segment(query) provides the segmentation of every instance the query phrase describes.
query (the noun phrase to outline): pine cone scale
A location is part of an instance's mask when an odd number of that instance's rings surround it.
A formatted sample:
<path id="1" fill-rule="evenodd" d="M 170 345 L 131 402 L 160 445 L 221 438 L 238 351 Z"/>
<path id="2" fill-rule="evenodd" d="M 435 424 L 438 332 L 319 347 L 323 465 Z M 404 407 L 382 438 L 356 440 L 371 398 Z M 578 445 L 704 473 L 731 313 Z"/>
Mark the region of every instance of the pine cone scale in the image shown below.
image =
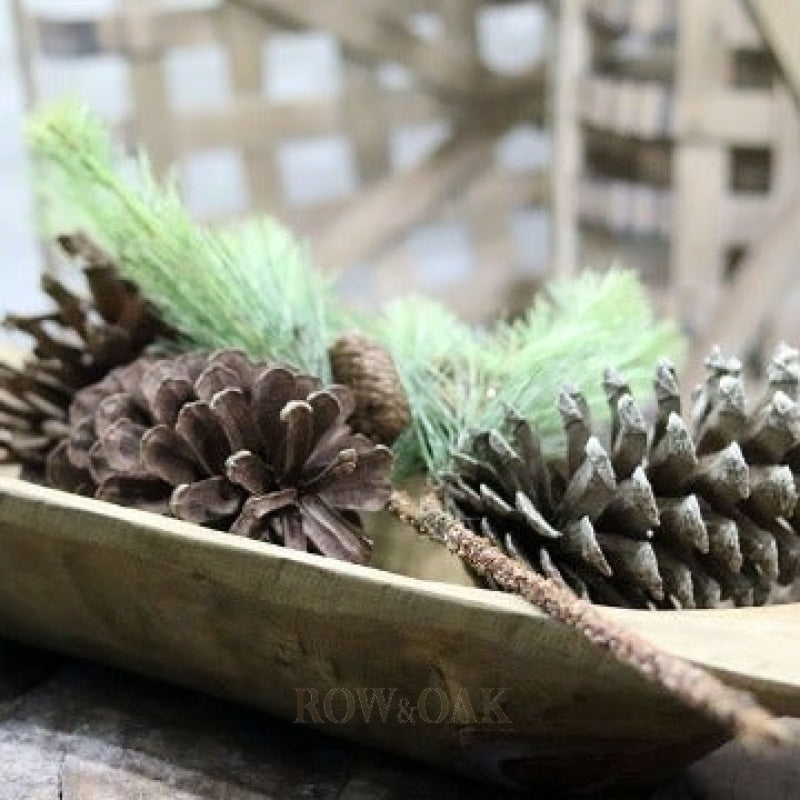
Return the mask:
<path id="1" fill-rule="evenodd" d="M 69 456 L 70 446 L 69 439 L 65 438 L 50 451 L 46 458 L 44 469 L 47 484 L 57 488 L 67 489 L 77 494 L 87 495 L 94 493 L 95 485 L 87 468 L 78 467 Z M 30 461 L 26 462 L 19 458 L 20 463 L 30 463 Z"/>
<path id="2" fill-rule="evenodd" d="M 612 577 L 613 571 L 600 546 L 593 526 L 588 517 L 583 517 L 579 521 L 570 523 L 565 526 L 564 533 L 559 542 L 558 550 L 566 556 L 572 556 L 596 569 L 600 574 L 606 577 Z"/>
<path id="3" fill-rule="evenodd" d="M 278 537 L 286 548 L 303 552 L 307 551 L 307 537 L 302 516 L 298 513 L 288 514 L 276 521 L 276 532 Z"/>
<path id="4" fill-rule="evenodd" d="M 781 461 L 800 441 L 800 408 L 784 391 L 776 391 L 771 400 L 755 412 L 746 427 L 746 433 L 742 444 L 742 448 L 749 461 L 758 462 L 774 463 Z"/>
<path id="5" fill-rule="evenodd" d="M 62 333 L 62 339 L 57 339 L 54 332 L 48 331 L 51 326 L 55 329 L 56 323 L 41 319 L 33 320 L 14 315 L 7 315 L 6 320 L 6 325 L 28 335 L 34 339 L 34 346 L 33 351 L 36 357 L 42 360 L 51 360 L 62 362 L 80 364 L 85 356 L 84 341 L 73 331 L 68 330 Z"/>
<path id="6" fill-rule="evenodd" d="M 291 372 L 287 369 L 279 367 L 265 370 L 256 380 L 253 387 L 253 395 L 255 412 L 255 420 L 264 449 L 268 452 L 282 455 L 282 449 L 285 432 L 280 420 L 280 414 L 286 404 L 299 398 Z"/>
<path id="7" fill-rule="evenodd" d="M 72 464 L 79 469 L 84 470 L 89 470 L 91 459 L 91 450 L 96 441 L 96 437 L 93 422 L 89 417 L 77 425 L 75 425 L 71 428 L 70 437 L 68 441 L 68 452 L 69 458 Z"/>
<path id="8" fill-rule="evenodd" d="M 74 329 L 82 339 L 86 339 L 86 322 L 87 304 L 74 294 L 50 274 L 44 273 L 41 279 L 41 287 L 44 293 L 55 303 L 58 308 L 57 314 L 37 318 L 38 322 L 51 321 L 57 321 L 69 328 Z"/>
<path id="9" fill-rule="evenodd" d="M 199 400 L 186 403 L 180 410 L 174 427 L 175 431 L 186 443 L 193 453 L 197 462 L 207 476 L 224 473 L 226 461 L 231 452 L 230 443 L 222 425 L 217 416 L 208 404 Z"/>
<path id="10" fill-rule="evenodd" d="M 391 468 L 393 458 L 391 452 L 388 448 L 378 445 L 364 453 L 356 454 L 354 467 L 346 469 L 334 479 L 326 481 L 327 485 L 316 488 L 314 493 L 329 506 L 349 510 L 363 509 L 367 511 L 379 511 L 385 507 L 391 497 L 391 487 L 384 477 Z"/>
<path id="11" fill-rule="evenodd" d="M 11 431 L 0 432 L 0 446 L 6 451 L 4 455 L 0 450 L 0 462 L 8 464 L 21 462 L 40 463 L 42 448 L 50 441 L 46 436 L 27 435 L 24 431 L 20 434 L 15 434 Z"/>
<path id="12" fill-rule="evenodd" d="M 41 391 L 41 387 L 38 392 L 27 392 L 22 395 L 31 410 L 43 423 L 50 419 L 55 419 L 60 420 L 64 419 L 64 410 L 61 406 L 54 398 L 54 393 L 48 390 Z M 28 417 L 29 420 L 33 415 Z"/>
<path id="13" fill-rule="evenodd" d="M 0 434 L 9 434 L 12 432 L 19 432 L 24 433 L 29 430 L 31 420 L 36 419 L 36 414 L 27 410 L 22 413 L 15 413 L 15 409 L 11 406 L 6 407 L 0 400 Z"/>
<path id="14" fill-rule="evenodd" d="M 100 402 L 95 410 L 93 419 L 96 435 L 102 438 L 111 427 L 119 423 L 122 418 L 133 422 L 138 416 L 137 405 L 130 396 L 121 393 L 111 395 Z"/>
<path id="15" fill-rule="evenodd" d="M 303 512 L 303 529 L 309 541 L 321 552 L 328 553 L 335 558 L 356 563 L 364 563 L 368 556 L 371 543 L 361 532 L 344 517 L 334 512 L 323 502 L 313 496 L 309 496 L 300 500 L 300 507 Z"/>
<path id="16" fill-rule="evenodd" d="M 258 439 L 248 400 L 241 388 L 229 388 L 218 392 L 211 398 L 209 405 L 221 423 L 230 444 L 231 449 L 234 453 L 241 450 L 252 451 L 258 449 Z"/>
<path id="17" fill-rule="evenodd" d="M 180 519 L 200 525 L 214 525 L 222 521 L 231 519 L 238 514 L 243 502 L 243 493 L 224 476 L 214 476 L 178 486 L 169 493 L 169 508 L 171 513 Z"/>
<path id="18" fill-rule="evenodd" d="M 635 538 L 647 538 L 652 528 L 658 525 L 660 519 L 656 500 L 644 470 L 639 465 L 630 477 L 617 483 L 615 495 L 602 513 L 602 521 L 612 529 L 617 529 Z"/>
<path id="19" fill-rule="evenodd" d="M 104 464 L 105 469 L 115 472 L 135 473 L 142 470 L 140 450 L 141 440 L 147 429 L 145 425 L 134 422 L 126 417 L 122 417 L 112 423 L 101 433 L 97 442 L 90 450 L 90 458 L 95 451 Z M 98 483 L 103 481 L 95 478 Z"/>
<path id="20" fill-rule="evenodd" d="M 790 586 L 800 575 L 800 537 L 796 536 L 785 520 L 778 520 L 770 529 L 775 539 L 778 550 L 778 560 L 779 568 L 778 583 L 783 586 Z"/>
<path id="21" fill-rule="evenodd" d="M 614 497 L 615 487 L 614 472 L 607 454 L 597 440 L 593 436 L 586 444 L 583 461 L 571 478 L 560 504 L 555 511 L 556 518 L 564 522 L 585 516 L 593 520 L 599 517 Z"/>
<path id="22" fill-rule="evenodd" d="M 118 281 L 113 270 L 113 263 L 103 255 L 99 257 L 106 260 L 103 265 L 88 266 L 84 271 L 93 297 L 99 298 L 96 302 L 97 309 L 102 318 L 125 320 L 127 327 L 135 329 L 131 322 L 145 315 L 145 308 L 138 302 L 130 303 L 130 283 Z"/>
<path id="23" fill-rule="evenodd" d="M 109 477 L 98 487 L 92 487 L 94 496 L 98 499 L 163 515 L 169 511 L 170 486 L 157 478 L 144 474 L 132 474 L 119 474 Z"/>
<path id="24" fill-rule="evenodd" d="M 265 531 L 269 517 L 279 511 L 294 508 L 297 504 L 298 497 L 296 489 L 291 488 L 274 491 L 266 494 L 260 494 L 247 499 L 239 515 L 231 528 L 231 532 L 250 538 L 263 538 L 270 541 L 268 531 Z M 277 517 L 272 522 L 276 522 L 281 518 Z"/>
<path id="25" fill-rule="evenodd" d="M 224 364 L 209 364 L 202 372 L 194 383 L 193 389 L 198 399 L 210 405 L 214 396 L 220 392 L 228 390 L 242 390 L 243 387 L 238 373 Z"/>
<path id="26" fill-rule="evenodd" d="M 709 549 L 709 538 L 698 500 L 694 493 L 680 498 L 657 498 L 657 504 L 660 532 L 667 541 L 672 541 L 689 552 L 695 550 L 700 553 L 707 553 Z"/>
<path id="27" fill-rule="evenodd" d="M 327 390 L 321 390 L 310 393 L 307 400 L 313 411 L 314 433 L 313 438 L 318 446 L 325 433 L 334 427 L 345 422 L 347 418 L 346 413 L 343 417 L 343 410 L 340 401 L 335 394 Z"/>
<path id="28" fill-rule="evenodd" d="M 283 441 L 283 473 L 288 481 L 294 482 L 298 479 L 315 443 L 313 439 L 314 429 L 312 407 L 306 402 L 294 400 L 287 403 L 281 411 L 280 416 L 280 421 L 284 430 Z"/>
<path id="29" fill-rule="evenodd" d="M 317 493 L 323 492 L 328 488 L 335 485 L 355 470 L 358 459 L 358 455 L 354 448 L 347 448 L 334 454 L 329 462 L 318 470 L 310 470 L 307 476 L 301 480 L 304 489 Z"/>
<path id="30" fill-rule="evenodd" d="M 538 510 L 528 495 L 519 489 L 515 490 L 515 508 L 522 517 L 524 523 L 535 535 L 547 539 L 557 539 L 563 536 L 562 532 L 553 527 Z M 478 495 L 472 504 L 474 508 L 480 509 L 481 499 Z M 469 487 L 464 487 L 470 492 Z"/>
<path id="31" fill-rule="evenodd" d="M 192 483 L 202 478 L 194 457 L 193 452 L 183 438 L 172 428 L 164 424 L 159 424 L 143 433 L 140 448 L 140 456 L 143 470 L 161 479 L 167 484 L 175 486 L 187 483 Z"/>

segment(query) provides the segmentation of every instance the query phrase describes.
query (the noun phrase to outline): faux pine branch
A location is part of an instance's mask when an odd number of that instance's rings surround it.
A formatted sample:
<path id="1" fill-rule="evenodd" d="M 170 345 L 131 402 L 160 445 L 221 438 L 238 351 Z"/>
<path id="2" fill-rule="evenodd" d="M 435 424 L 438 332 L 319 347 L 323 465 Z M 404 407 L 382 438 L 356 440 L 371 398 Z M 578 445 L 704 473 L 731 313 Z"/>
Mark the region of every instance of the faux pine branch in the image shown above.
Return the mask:
<path id="1" fill-rule="evenodd" d="M 33 116 L 28 129 L 45 232 L 55 234 L 80 228 L 115 255 L 123 275 L 133 281 L 192 345 L 211 348 L 240 347 L 252 355 L 283 361 L 323 376 L 328 376 L 327 349 L 336 328 L 338 311 L 328 282 L 311 264 L 305 247 L 274 219 L 259 219 L 215 231 L 194 223 L 172 183 L 159 184 L 142 156 L 129 176 L 123 176 L 106 127 L 78 104 L 64 103 L 44 109 Z"/>
<path id="2" fill-rule="evenodd" d="M 44 109 L 31 118 L 29 134 L 46 234 L 82 230 L 112 253 L 121 271 L 184 337 L 187 346 L 213 349 L 237 347 L 258 358 L 282 361 L 329 379 L 328 349 L 338 333 L 355 323 L 321 273 L 312 266 L 307 251 L 275 219 L 257 219 L 214 231 L 193 222 L 174 185 L 157 181 L 142 156 L 126 176 L 116 159 L 108 131 L 94 116 L 76 104 L 66 103 Z M 393 303 L 375 317 L 361 320 L 361 327 L 389 347 L 409 396 L 412 422 L 395 446 L 398 475 L 424 470 L 436 476 L 447 467 L 460 438 L 472 428 L 488 429 L 500 426 L 509 408 L 538 426 L 547 450 L 556 452 L 561 434 L 554 403 L 558 391 L 566 381 L 581 389 L 596 410 L 604 401 L 596 379 L 607 365 L 624 371 L 635 393 L 641 393 L 649 383 L 649 370 L 658 355 L 680 357 L 681 342 L 673 326 L 655 323 L 642 287 L 634 274 L 614 270 L 604 275 L 588 273 L 566 283 L 550 286 L 548 297 L 538 300 L 524 319 L 483 329 L 467 326 L 438 304 L 425 298 L 406 298 Z"/>
<path id="3" fill-rule="evenodd" d="M 435 476 L 448 466 L 459 439 L 473 429 L 488 430 L 502 427 L 510 410 L 536 425 L 548 456 L 559 452 L 563 434 L 555 403 L 559 392 L 567 383 L 581 391 L 598 418 L 604 416 L 607 403 L 600 381 L 604 369 L 610 366 L 624 372 L 634 394 L 648 395 L 652 381 L 652 366 L 661 355 L 680 361 L 684 344 L 674 325 L 656 321 L 643 288 L 634 273 L 615 269 L 603 274 L 586 272 L 567 282 L 552 284 L 546 296 L 538 299 L 523 319 L 483 329 L 468 327 L 435 302 L 421 298 L 406 298 L 391 304 L 373 324 L 373 331 L 392 351 L 410 398 L 412 425 L 396 447 L 400 475 L 422 467 Z"/>
<path id="4" fill-rule="evenodd" d="M 604 369 L 611 367 L 625 375 L 634 395 L 644 396 L 651 391 L 653 366 L 661 355 L 680 363 L 683 355 L 683 342 L 674 323 L 655 320 L 651 304 L 638 277 L 631 271 L 613 269 L 604 273 L 585 271 L 572 280 L 551 283 L 522 319 L 496 327 L 481 348 L 481 367 L 491 388 L 491 398 L 477 427 L 487 429 L 501 425 L 509 406 L 525 419 L 536 424 L 547 450 L 552 450 L 562 439 L 560 416 L 554 411 L 556 396 L 565 385 L 570 385 L 582 392 L 597 419 L 607 414 L 607 401 L 600 382 Z"/>

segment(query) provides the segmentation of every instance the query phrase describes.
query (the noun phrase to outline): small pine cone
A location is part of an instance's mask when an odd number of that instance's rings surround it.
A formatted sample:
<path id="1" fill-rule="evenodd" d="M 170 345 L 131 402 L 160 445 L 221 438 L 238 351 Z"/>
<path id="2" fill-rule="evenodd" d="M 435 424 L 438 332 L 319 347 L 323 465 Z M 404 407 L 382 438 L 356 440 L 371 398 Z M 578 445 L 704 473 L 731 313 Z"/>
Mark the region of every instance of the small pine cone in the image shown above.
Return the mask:
<path id="1" fill-rule="evenodd" d="M 391 451 L 352 431 L 346 422 L 355 408 L 353 394 L 344 386 L 323 387 L 317 378 L 281 367 L 253 363 L 240 351 L 228 350 L 210 354 L 196 353 L 160 360 L 144 359 L 113 371 L 99 383 L 78 392 L 70 409 L 71 434 L 48 458 L 48 477 L 58 488 L 89 493 L 100 499 L 170 515 L 200 525 L 358 563 L 366 562 L 372 545 L 363 532 L 357 512 L 383 509 L 390 497 Z"/>
<path id="2" fill-rule="evenodd" d="M 584 597 L 606 604 L 659 608 L 713 607 L 728 599 L 737 605 L 761 604 L 775 596 L 777 587 L 791 585 L 800 573 L 800 514 L 797 510 L 797 482 L 800 475 L 800 409 L 797 404 L 800 367 L 797 351 L 782 346 L 773 359 L 766 393 L 748 413 L 738 361 L 723 359 L 717 350 L 707 358 L 707 380 L 695 398 L 692 431 L 680 417 L 680 400 L 675 371 L 666 360 L 659 361 L 654 384 L 657 403 L 656 422 L 648 426 L 623 377 L 608 369 L 603 384 L 612 415 L 606 446 L 593 433 L 587 403 L 578 392 L 563 390 L 558 398 L 567 440 L 565 457 L 556 461 L 544 459 L 537 435 L 526 422 L 509 414 L 505 431 L 479 432 L 455 458 L 453 470 L 445 475 L 445 494 L 453 510 L 465 523 L 537 571 L 562 582 Z"/>
<path id="3" fill-rule="evenodd" d="M 158 338 L 168 336 L 168 330 L 132 284 L 120 278 L 110 257 L 80 233 L 58 238 L 61 248 L 70 256 L 83 262 L 83 272 L 88 289 L 88 297 L 77 297 L 51 275 L 43 275 L 42 288 L 57 306 L 52 313 L 36 317 L 8 316 L 5 323 L 8 328 L 30 335 L 34 341 L 32 356 L 19 368 L 0 363 L 0 462 L 21 465 L 23 478 L 42 482 L 46 456 L 68 431 L 67 411 L 76 391 L 99 380 L 112 369 L 135 359 Z"/>
<path id="4" fill-rule="evenodd" d="M 391 355 L 382 345 L 356 332 L 351 332 L 340 337 L 329 350 L 334 380 L 349 387 L 355 396 L 356 409 L 351 421 L 354 429 L 383 444 L 391 445 L 410 422 L 410 411 L 407 395 L 398 375 Z"/>

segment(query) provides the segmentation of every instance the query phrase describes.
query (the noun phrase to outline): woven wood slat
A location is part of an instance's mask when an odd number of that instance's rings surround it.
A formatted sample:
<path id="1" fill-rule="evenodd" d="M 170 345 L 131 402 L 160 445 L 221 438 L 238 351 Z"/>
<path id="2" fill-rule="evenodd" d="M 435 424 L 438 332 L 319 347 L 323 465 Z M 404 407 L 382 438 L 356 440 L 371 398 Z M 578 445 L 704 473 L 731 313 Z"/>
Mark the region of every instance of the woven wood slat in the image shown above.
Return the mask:
<path id="1" fill-rule="evenodd" d="M 258 105 L 262 78 L 262 43 L 272 31 L 269 25 L 259 19 L 255 19 L 236 5 L 227 5 L 220 9 L 222 30 L 221 35 L 227 46 L 230 81 L 236 97 L 242 97 Z M 280 177 L 275 160 L 264 156 L 274 145 L 276 134 L 273 126 L 258 124 L 264 117 L 262 108 L 251 115 L 247 122 L 241 123 L 229 122 L 225 131 L 227 135 L 212 146 L 231 146 L 230 131 L 249 131 L 248 141 L 240 145 L 244 168 L 248 178 L 249 202 L 257 208 L 283 209 L 282 194 L 280 190 Z M 196 126 L 187 126 L 183 131 L 202 130 Z M 184 140 L 182 147 L 187 150 L 192 149 Z"/>
<path id="2" fill-rule="evenodd" d="M 538 2 L 499 4 L 476 0 L 411 0 L 401 5 L 385 0 L 353 0 L 347 5 L 321 0 L 232 0 L 176 7 L 159 0 L 124 0 L 116 13 L 73 14 L 65 10 L 21 14 L 22 23 L 30 33 L 26 40 L 27 61 L 54 59 L 90 65 L 98 58 L 116 57 L 123 63 L 131 90 L 131 112 L 116 123 L 127 145 L 144 144 L 159 172 L 177 164 L 179 175 L 197 175 L 196 158 L 217 159 L 242 186 L 244 197 L 231 207 L 211 202 L 190 203 L 205 219 L 224 221 L 248 209 L 269 211 L 309 237 L 321 263 L 336 269 L 373 262 L 380 272 L 397 248 L 407 287 L 430 262 L 410 240 L 419 226 L 450 224 L 463 231 L 478 271 L 501 283 L 515 278 L 519 265 L 513 215 L 550 203 L 537 167 L 514 172 L 497 165 L 499 139 L 517 126 L 541 126 L 546 106 L 547 69 L 535 66 L 513 74 L 492 71 L 484 62 L 481 35 L 485 10 L 539 8 Z M 222 66 L 228 96 L 206 103 L 178 103 L 168 59 L 186 53 L 211 53 Z M 320 85 L 305 85 L 301 94 L 286 90 L 284 68 L 304 70 L 307 45 L 327 47 L 329 69 Z M 413 159 L 404 142 L 434 136 L 440 144 L 413 144 Z M 203 190 L 212 201 L 219 192 L 211 185 Z M 343 163 L 328 167 L 333 152 Z M 529 180 L 530 191 L 519 191 L 518 184 Z M 489 184 L 471 184 L 490 174 Z"/>
<path id="3" fill-rule="evenodd" d="M 742 4 L 729 0 L 663 2 L 661 17 L 647 0 L 587 1 L 586 15 L 596 71 L 587 73 L 581 84 L 585 136 L 581 215 L 587 225 L 603 228 L 618 236 L 617 257 L 641 252 L 635 241 L 650 236 L 655 250 L 662 247 L 655 239 L 666 238 L 669 254 L 654 277 L 659 285 L 669 285 L 670 307 L 692 331 L 703 331 L 713 310 L 724 306 L 733 255 L 759 243 L 800 175 L 796 157 L 791 154 L 799 129 L 797 107 L 787 107 L 785 85 L 769 74 L 770 60 L 762 54 L 770 47 Z M 619 42 L 632 31 L 640 36 L 649 53 L 622 57 Z M 657 70 L 647 63 L 648 57 L 659 64 Z"/>
<path id="4" fill-rule="evenodd" d="M 84 57 L 100 53 L 115 53 L 133 56 L 149 52 L 162 52 L 167 49 L 212 43 L 217 37 L 219 8 L 185 9 L 155 8 L 140 17 L 135 27 L 128 26 L 125 16 L 118 13 L 107 13 L 94 16 L 79 16 L 71 19 L 43 14 L 35 16 L 36 42 L 32 50 L 46 56 Z"/>
<path id="5" fill-rule="evenodd" d="M 800 64 L 794 44 L 794 33 L 800 20 L 796 4 L 777 4 L 755 0 L 748 0 L 747 4 L 762 40 L 781 69 L 781 82 L 775 87 L 777 146 L 773 155 L 775 177 L 772 195 L 773 207 L 741 258 L 726 295 L 724 305 L 720 304 L 697 344 L 690 366 L 690 376 L 699 377 L 701 366 L 697 351 L 710 342 L 721 342 L 738 351 L 758 348 L 766 352 L 780 337 L 796 343 L 799 332 L 796 311 L 798 292 L 796 285 L 796 264 L 800 243 L 800 194 L 796 188 L 800 171 L 800 128 L 797 118 L 800 107 Z"/>
<path id="6" fill-rule="evenodd" d="M 669 0 L 586 0 L 587 13 L 595 25 L 617 32 L 631 31 L 641 36 L 652 36 L 667 35 L 676 28 L 675 4 Z"/>
<path id="7" fill-rule="evenodd" d="M 408 30 L 404 19 L 393 0 L 371 0 L 368 6 L 362 4 L 357 13 L 349 13 L 340 6 L 324 0 L 233 0 L 238 4 L 267 15 L 290 26 L 321 28 L 333 32 L 340 40 L 343 46 L 360 57 L 371 60 L 393 60 L 409 68 L 424 85 L 447 97 L 462 98 L 474 96 L 476 84 L 486 87 L 487 93 L 504 89 L 508 83 L 519 89 L 519 82 L 501 79 L 479 68 L 473 55 L 463 41 L 456 37 L 443 41 L 437 40 L 435 44 L 425 42 Z"/>
<path id="8" fill-rule="evenodd" d="M 169 120 L 169 103 L 157 51 L 153 49 L 150 40 L 150 19 L 156 0 L 123 0 L 120 23 L 121 27 L 127 31 L 139 54 L 138 58 L 131 61 L 130 71 L 132 98 L 136 108 L 147 108 L 149 113 L 136 115 L 132 133 L 138 141 L 145 141 L 154 143 L 148 149 L 149 158 L 155 170 L 160 173 L 166 171 L 174 159 L 174 151 L 170 145 Z"/>
<path id="9" fill-rule="evenodd" d="M 465 211 L 480 209 L 484 217 L 481 240 L 475 243 L 475 259 L 482 258 L 479 263 L 491 265 L 489 269 L 480 269 L 472 275 L 469 281 L 447 288 L 447 299 L 466 316 L 475 319 L 486 319 L 495 309 L 522 310 L 532 297 L 530 290 L 534 285 L 519 272 L 517 243 L 510 234 L 509 221 L 502 209 L 509 207 L 529 208 L 543 205 L 550 191 L 550 176 L 542 172 L 536 180 L 524 173 L 511 177 L 495 167 L 483 170 L 433 221 L 443 225 L 465 217 Z M 376 259 L 371 269 L 373 296 L 381 300 L 388 299 L 406 289 L 408 273 L 421 275 L 424 289 L 429 293 L 441 294 L 441 288 L 428 278 L 433 265 L 419 264 L 413 251 L 413 242 L 405 239 Z"/>
<path id="10" fill-rule="evenodd" d="M 444 143 L 423 163 L 394 177 L 387 178 L 363 191 L 317 241 L 316 252 L 321 263 L 340 267 L 355 260 L 358 255 L 372 255 L 383 243 L 393 241 L 429 215 L 432 209 L 466 183 L 490 162 L 492 142 L 485 137 L 466 132 Z"/>
<path id="11" fill-rule="evenodd" d="M 664 3 L 664 24 L 643 25 L 645 0 L 587 0 L 585 19 L 592 44 L 592 68 L 583 79 L 584 174 L 580 183 L 585 252 L 592 261 L 612 256 L 623 263 L 639 264 L 656 286 L 665 310 L 678 316 L 689 331 L 696 334 L 685 385 L 689 388 L 702 377 L 702 357 L 711 345 L 718 343 L 738 354 L 768 353 L 779 337 L 791 337 L 799 328 L 792 322 L 797 296 L 790 281 L 798 247 L 796 187 L 800 176 L 800 63 L 791 33 L 800 21 L 795 3 L 773 3 L 769 0 L 703 0 L 674 0 Z M 632 55 L 619 45 L 631 33 L 639 37 L 640 53 Z M 647 91 L 660 93 L 660 114 L 642 100 Z M 668 7 L 676 18 L 670 32 Z"/>

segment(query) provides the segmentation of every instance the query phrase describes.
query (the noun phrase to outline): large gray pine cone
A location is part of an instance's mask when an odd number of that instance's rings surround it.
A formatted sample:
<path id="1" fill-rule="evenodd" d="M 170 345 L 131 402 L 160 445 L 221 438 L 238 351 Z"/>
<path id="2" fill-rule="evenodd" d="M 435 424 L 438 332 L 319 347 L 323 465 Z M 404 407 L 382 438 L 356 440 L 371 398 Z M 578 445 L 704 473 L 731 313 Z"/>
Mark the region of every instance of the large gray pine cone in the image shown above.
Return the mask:
<path id="1" fill-rule="evenodd" d="M 445 475 L 445 493 L 453 510 L 467 524 L 531 566 L 593 601 L 615 605 L 657 608 L 713 607 L 728 599 L 739 606 L 765 603 L 794 581 L 800 570 L 800 515 L 797 511 L 797 482 L 800 475 L 800 411 L 797 404 L 800 364 L 797 351 L 782 345 L 772 360 L 767 391 L 750 411 L 746 410 L 740 363 L 715 351 L 707 358 L 707 380 L 695 397 L 692 430 L 682 418 L 675 371 L 665 359 L 659 362 L 655 377 L 656 411 L 654 423 L 649 426 L 623 378 L 611 369 L 606 372 L 604 386 L 612 416 L 606 445 L 593 433 L 587 404 L 579 393 L 565 389 L 557 399 L 567 438 L 566 454 L 558 461 L 544 459 L 536 432 L 524 421 L 510 414 L 505 429 L 474 433 L 454 459 L 453 470 Z"/>
<path id="2" fill-rule="evenodd" d="M 365 435 L 353 433 L 347 422 L 356 407 L 351 391 L 339 385 L 323 387 L 319 379 L 278 366 L 254 363 L 239 351 L 227 350 L 211 354 L 195 353 L 162 360 L 144 359 L 110 373 L 104 380 L 77 393 L 70 409 L 71 435 L 54 450 L 47 461 L 50 485 L 106 500 L 171 515 L 183 520 L 241 535 L 354 562 L 365 562 L 372 545 L 364 534 L 357 512 L 379 510 L 389 501 L 392 451 L 372 443 Z"/>

